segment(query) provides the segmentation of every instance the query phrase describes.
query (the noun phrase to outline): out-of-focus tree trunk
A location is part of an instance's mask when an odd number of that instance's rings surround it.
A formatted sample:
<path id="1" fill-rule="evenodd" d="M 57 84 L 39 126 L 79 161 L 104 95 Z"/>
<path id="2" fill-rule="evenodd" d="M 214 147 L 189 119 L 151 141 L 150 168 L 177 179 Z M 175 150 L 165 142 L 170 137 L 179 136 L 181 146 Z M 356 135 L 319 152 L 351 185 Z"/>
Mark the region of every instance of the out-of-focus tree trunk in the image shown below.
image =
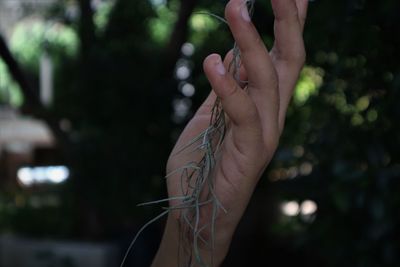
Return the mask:
<path id="1" fill-rule="evenodd" d="M 93 196 L 88 196 L 87 192 L 90 191 L 93 185 L 92 176 L 85 176 L 78 170 L 78 174 L 71 179 L 71 191 L 73 192 L 76 203 L 78 203 L 75 218 L 75 233 L 82 238 L 96 239 L 101 234 L 104 224 L 104 222 L 100 220 L 99 208 L 95 203 Z M 93 89 L 93 82 L 97 74 L 93 67 L 96 64 L 93 55 L 93 49 L 96 45 L 97 40 L 96 37 L 94 19 L 94 12 L 91 4 L 92 0 L 79 0 L 80 16 L 78 32 L 80 41 L 80 51 L 79 58 L 80 62 L 79 69 L 79 90 L 85 91 L 95 97 L 95 91 L 89 91 Z M 74 160 L 72 160 L 72 166 L 78 163 Z"/>
<path id="2" fill-rule="evenodd" d="M 169 43 L 167 47 L 167 56 L 166 69 L 169 70 L 173 69 L 174 66 L 180 55 L 180 50 L 182 45 L 186 42 L 188 33 L 188 24 L 189 20 L 198 1 L 199 0 L 181 0 L 180 9 L 178 15 L 178 19 L 174 27 Z"/>
<path id="3" fill-rule="evenodd" d="M 13 56 L 10 51 L 3 37 L 0 34 L 0 56 L 4 61 L 8 68 L 10 73 L 14 79 L 19 85 L 25 98 L 25 108 L 33 113 L 43 108 L 39 100 L 39 95 L 37 91 L 38 90 L 34 90 L 25 77 L 18 63 Z"/>
<path id="4" fill-rule="evenodd" d="M 84 58 L 83 59 L 84 61 L 87 55 L 88 55 L 91 48 L 95 40 L 95 28 L 93 18 L 93 11 L 91 5 L 91 1 L 89 0 L 79 0 L 80 12 L 80 16 L 79 33 L 81 44 L 81 54 Z"/>

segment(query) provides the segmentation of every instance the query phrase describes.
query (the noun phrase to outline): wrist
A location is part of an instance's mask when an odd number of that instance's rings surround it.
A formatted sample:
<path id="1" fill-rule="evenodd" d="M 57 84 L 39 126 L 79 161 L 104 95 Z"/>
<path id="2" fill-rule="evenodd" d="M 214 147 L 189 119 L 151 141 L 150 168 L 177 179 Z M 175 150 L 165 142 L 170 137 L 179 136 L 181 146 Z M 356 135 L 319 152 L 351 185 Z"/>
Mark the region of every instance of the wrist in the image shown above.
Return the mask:
<path id="1" fill-rule="evenodd" d="M 182 236 L 188 241 L 183 243 L 180 239 L 182 232 L 179 219 L 176 215 L 170 214 L 167 221 L 163 237 L 159 248 L 155 258 L 151 267 L 174 267 L 181 266 L 179 260 L 183 260 L 185 257 L 184 253 L 193 248 L 190 243 L 192 238 L 187 230 L 188 236 Z M 229 232 L 222 229 L 216 229 L 214 240 L 214 247 L 211 251 L 210 246 L 200 245 L 198 249 L 202 259 L 207 266 L 217 267 L 220 266 L 225 258 L 229 248 L 232 236 Z M 190 266 L 198 266 L 197 264 Z M 204 243 L 200 241 L 200 243 Z"/>

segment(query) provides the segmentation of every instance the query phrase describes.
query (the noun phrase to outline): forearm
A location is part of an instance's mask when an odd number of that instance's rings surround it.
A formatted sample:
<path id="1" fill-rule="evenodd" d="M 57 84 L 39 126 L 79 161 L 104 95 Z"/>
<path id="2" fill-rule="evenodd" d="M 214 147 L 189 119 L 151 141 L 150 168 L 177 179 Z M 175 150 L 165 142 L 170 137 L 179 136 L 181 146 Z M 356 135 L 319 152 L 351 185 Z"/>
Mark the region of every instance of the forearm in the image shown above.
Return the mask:
<path id="1" fill-rule="evenodd" d="M 177 226 L 173 223 L 171 218 L 168 218 L 167 222 L 160 246 L 152 264 L 151 267 L 178 267 L 179 241 L 179 235 Z"/>
<path id="2" fill-rule="evenodd" d="M 163 237 L 160 246 L 152 264 L 151 267 L 188 267 L 181 262 L 178 261 L 181 260 L 186 256 L 182 254 L 182 249 L 185 251 L 190 248 L 180 248 L 180 244 L 181 246 L 185 245 L 179 240 L 180 234 L 179 223 L 177 219 L 172 216 L 169 216 L 166 225 Z M 231 239 L 231 235 L 230 234 L 223 237 L 219 237 L 212 252 L 208 249 L 201 250 L 202 257 L 206 262 L 207 266 L 217 267 L 221 265 L 228 251 Z M 191 238 L 187 236 L 183 238 Z M 181 254 L 179 253 L 180 249 L 181 249 Z M 211 259 L 211 258 L 213 258 L 213 263 Z M 197 267 L 199 265 L 193 265 Z"/>

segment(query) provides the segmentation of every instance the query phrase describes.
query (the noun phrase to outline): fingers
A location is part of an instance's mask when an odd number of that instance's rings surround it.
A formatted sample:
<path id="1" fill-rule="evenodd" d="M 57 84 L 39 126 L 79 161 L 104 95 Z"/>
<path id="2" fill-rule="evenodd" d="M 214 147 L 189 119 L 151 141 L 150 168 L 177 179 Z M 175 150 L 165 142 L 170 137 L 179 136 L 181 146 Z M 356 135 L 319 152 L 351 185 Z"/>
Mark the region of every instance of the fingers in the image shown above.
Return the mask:
<path id="1" fill-rule="evenodd" d="M 247 72 L 249 81 L 254 88 L 264 89 L 270 80 L 274 79 L 273 66 L 271 59 L 265 46 L 255 27 L 251 22 L 247 9 L 246 1 L 242 0 L 231 0 L 227 5 L 225 11 L 225 15 L 232 33 L 236 42 L 240 49 L 242 62 Z"/>
<path id="2" fill-rule="evenodd" d="M 233 49 L 231 49 L 227 54 L 224 60 L 224 65 L 227 70 L 233 75 L 233 66 L 232 64 L 234 56 L 233 51 Z M 241 88 L 243 88 L 246 86 L 248 79 L 247 73 L 243 65 L 240 66 L 239 75 L 239 79 L 238 83 Z"/>
<path id="3" fill-rule="evenodd" d="M 307 15 L 308 5 L 309 0 L 296 0 L 296 7 L 297 5 L 299 19 L 302 31 L 304 30 L 304 27 Z"/>
<path id="4" fill-rule="evenodd" d="M 301 69 L 305 61 L 305 49 L 302 35 L 307 12 L 308 0 L 271 0 L 273 10 L 275 17 L 274 29 L 275 35 L 275 43 L 271 52 L 275 65 L 278 76 L 280 101 L 279 108 L 279 130 L 282 132 L 286 115 L 287 108 L 289 104 Z"/>
<path id="5" fill-rule="evenodd" d="M 264 134 L 264 139 L 267 143 L 271 136 L 275 137 L 278 130 L 279 98 L 277 75 L 271 58 L 260 36 L 248 17 L 246 1 L 242 0 L 231 0 L 228 4 L 225 10 L 225 15 L 234 38 L 241 52 L 241 57 L 242 63 L 246 71 L 248 78 L 248 87 L 249 95 L 254 102 L 261 120 Z"/>
<path id="6" fill-rule="evenodd" d="M 248 144 L 253 141 L 254 134 L 261 135 L 261 127 L 257 109 L 254 103 L 248 94 L 238 86 L 236 82 L 227 71 L 219 55 L 213 54 L 204 59 L 204 71 L 214 91 L 218 97 L 220 97 L 223 108 L 233 125 L 235 134 L 235 138 L 245 151 L 248 147 Z"/>
<path id="7" fill-rule="evenodd" d="M 242 0 L 231 0 L 228 4 L 225 11 L 226 17 L 235 40 L 241 52 L 241 59 L 246 71 L 243 75 L 248 76 L 249 86 L 249 94 L 244 96 L 249 97 L 255 105 L 262 123 L 264 135 L 268 135 L 272 131 L 278 132 L 278 128 L 282 129 L 287 107 L 289 102 L 300 71 L 305 59 L 305 52 L 302 35 L 302 32 L 307 11 L 308 0 L 271 0 L 273 9 L 275 16 L 275 44 L 270 56 L 257 31 L 251 21 L 247 11 L 246 1 Z M 230 93 L 235 94 L 239 87 L 234 83 L 232 83 Z M 225 72 L 227 68 L 226 63 L 232 57 L 232 53 L 229 53 L 225 62 Z M 217 95 L 223 94 L 226 91 L 218 91 L 219 88 L 213 88 Z M 234 122 L 235 113 L 232 109 L 233 114 L 228 114 Z M 215 96 L 210 99 L 215 99 Z"/>
<path id="8" fill-rule="evenodd" d="M 271 0 L 273 10 L 275 18 L 274 28 L 275 36 L 274 52 L 278 60 L 286 62 L 290 67 L 299 68 L 303 65 L 305 58 L 304 43 L 303 45 L 302 31 L 303 27 L 300 21 L 300 16 L 305 16 L 307 4 L 304 4 L 305 0 Z M 298 7 L 300 7 L 302 12 L 300 15 Z"/>
<path id="9" fill-rule="evenodd" d="M 211 112 L 217 97 L 214 91 L 211 91 L 207 98 L 206 99 L 202 104 L 196 113 L 196 115 L 205 115 L 209 116 Z M 223 63 L 226 70 L 229 70 L 230 63 L 232 62 L 233 56 L 233 50 L 230 50 L 225 57 Z M 247 79 L 247 74 L 244 68 L 242 66 L 240 69 L 240 77 L 241 81 L 246 81 Z M 238 84 L 241 86 L 245 85 L 242 83 L 243 84 Z"/>
<path id="10" fill-rule="evenodd" d="M 257 117 L 258 117 L 256 107 L 250 98 L 236 83 L 232 76 L 228 74 L 220 56 L 216 54 L 212 54 L 205 59 L 204 64 L 204 71 L 214 91 L 221 99 L 224 110 L 235 125 L 245 125 L 252 124 Z"/>

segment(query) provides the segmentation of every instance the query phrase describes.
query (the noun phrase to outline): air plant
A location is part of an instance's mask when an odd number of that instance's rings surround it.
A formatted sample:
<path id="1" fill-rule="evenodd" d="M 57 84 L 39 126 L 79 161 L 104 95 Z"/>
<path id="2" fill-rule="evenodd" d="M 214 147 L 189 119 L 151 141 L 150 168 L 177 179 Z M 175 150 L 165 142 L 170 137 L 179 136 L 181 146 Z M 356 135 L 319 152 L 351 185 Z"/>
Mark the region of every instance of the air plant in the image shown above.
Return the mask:
<path id="1" fill-rule="evenodd" d="M 202 157 L 198 162 L 190 162 L 166 175 L 166 179 L 172 175 L 180 174 L 181 196 L 172 197 L 160 200 L 139 204 L 139 206 L 151 205 L 173 201 L 178 201 L 179 204 L 173 205 L 165 208 L 163 212 L 145 224 L 136 235 L 127 250 L 120 267 L 123 267 L 127 257 L 138 237 L 148 226 L 172 211 L 179 210 L 180 214 L 179 261 L 181 267 L 190 267 L 194 266 L 207 267 L 205 261 L 200 252 L 200 248 L 205 248 L 211 252 L 211 267 L 214 265 L 212 256 L 214 250 L 215 224 L 217 216 L 221 210 L 226 213 L 227 212 L 216 196 L 215 191 L 215 179 L 213 170 L 218 160 L 220 149 L 224 141 L 226 129 L 226 116 L 219 98 L 217 98 L 212 108 L 209 126 L 196 137 L 178 151 L 177 154 L 186 151 L 201 153 Z M 233 58 L 229 65 L 229 71 L 240 85 L 248 82 L 240 80 L 241 54 L 236 42 L 233 47 Z M 210 221 L 205 223 L 200 221 L 200 214 L 203 207 L 210 206 L 212 212 Z M 253 15 L 254 4 L 255 0 L 248 0 L 246 2 L 250 15 Z M 213 14 L 203 13 L 218 19 L 223 22 L 227 22 L 224 19 Z M 201 235 L 208 230 L 209 241 Z"/>

